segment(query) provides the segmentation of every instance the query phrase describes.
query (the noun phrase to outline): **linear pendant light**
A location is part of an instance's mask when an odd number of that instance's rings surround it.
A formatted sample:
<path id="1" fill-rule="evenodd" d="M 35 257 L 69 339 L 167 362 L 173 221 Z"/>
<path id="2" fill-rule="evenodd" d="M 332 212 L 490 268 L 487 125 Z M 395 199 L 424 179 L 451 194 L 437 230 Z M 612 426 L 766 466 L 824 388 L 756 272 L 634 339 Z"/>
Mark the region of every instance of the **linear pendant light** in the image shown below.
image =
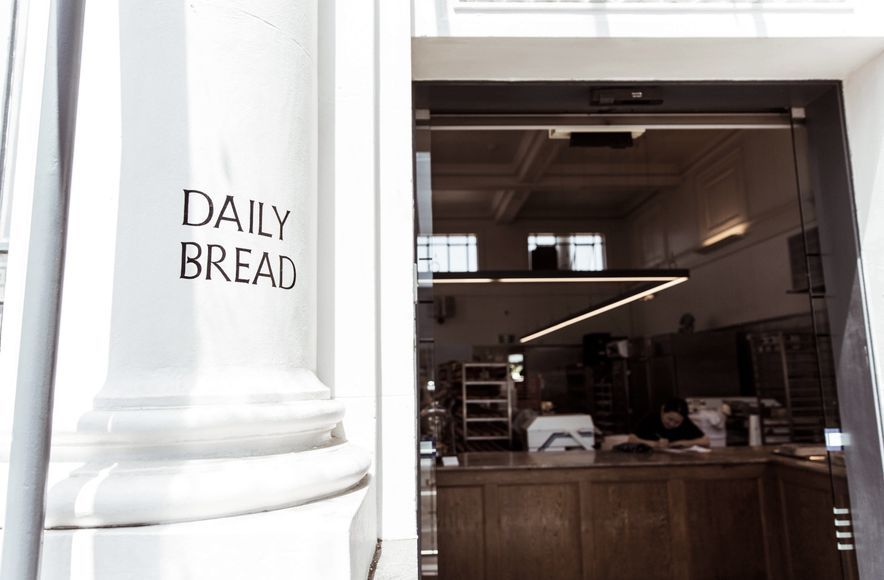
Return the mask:
<path id="1" fill-rule="evenodd" d="M 511 284 L 528 283 L 624 283 L 647 282 L 666 282 L 688 277 L 688 270 L 678 269 L 609 269 L 596 271 L 497 271 L 453 272 L 420 273 L 419 284 L 456 284 L 501 283 Z"/>
<path id="2" fill-rule="evenodd" d="M 521 338 L 520 343 L 526 343 L 551 333 L 678 285 L 689 279 L 689 270 L 683 269 L 609 269 L 596 271 L 494 271 L 422 273 L 418 284 L 482 284 L 501 283 L 508 284 L 533 283 L 642 283 L 638 287 L 538 330 Z"/>
<path id="3" fill-rule="evenodd" d="M 520 343 L 526 343 L 559 330 L 610 311 L 635 301 L 657 293 L 680 284 L 688 280 L 687 272 L 683 275 L 658 284 L 649 284 L 643 285 L 624 295 L 620 295 L 602 303 L 594 306 L 587 310 L 573 314 L 566 318 L 520 338 Z"/>

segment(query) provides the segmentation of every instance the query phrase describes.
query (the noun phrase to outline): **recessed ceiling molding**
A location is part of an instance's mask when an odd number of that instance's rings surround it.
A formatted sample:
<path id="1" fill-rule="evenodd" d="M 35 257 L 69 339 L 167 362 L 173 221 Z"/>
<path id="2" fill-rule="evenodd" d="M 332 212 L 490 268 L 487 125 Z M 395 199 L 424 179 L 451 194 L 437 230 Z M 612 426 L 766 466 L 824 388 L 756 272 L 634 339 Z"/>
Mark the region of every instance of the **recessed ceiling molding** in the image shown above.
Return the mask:
<path id="1" fill-rule="evenodd" d="M 682 182 L 681 176 L 674 174 L 614 174 L 554 175 L 542 177 L 536 181 L 527 183 L 510 176 L 488 175 L 454 175 L 441 173 L 433 176 L 433 186 L 434 194 L 440 191 L 521 190 L 529 190 L 533 192 L 544 191 L 580 190 L 588 188 L 610 188 L 627 189 L 641 187 L 678 187 Z"/>
<path id="2" fill-rule="evenodd" d="M 669 282 L 688 277 L 688 270 L 680 269 L 608 269 L 595 271 L 500 271 L 454 272 L 441 272 L 432 274 L 432 280 L 422 276 L 420 284 L 434 284 L 517 283 L 626 283 L 649 282 Z"/>
<path id="3" fill-rule="evenodd" d="M 594 306 L 581 312 L 573 314 L 563 320 L 553 323 L 519 339 L 522 344 L 532 341 L 570 326 L 600 315 L 626 305 L 630 303 L 656 294 L 687 281 L 689 278 L 685 270 L 685 275 L 659 284 L 646 284 Z"/>
<path id="4" fill-rule="evenodd" d="M 501 190 L 495 196 L 492 202 L 491 212 L 495 222 L 505 224 L 512 223 L 517 218 L 519 213 L 527 202 L 531 194 L 530 190 Z"/>
<path id="5" fill-rule="evenodd" d="M 534 182 L 547 171 L 558 156 L 564 147 L 564 143 L 555 143 L 552 147 L 542 132 L 526 132 L 522 139 L 513 167 L 513 172 L 521 182 Z"/>

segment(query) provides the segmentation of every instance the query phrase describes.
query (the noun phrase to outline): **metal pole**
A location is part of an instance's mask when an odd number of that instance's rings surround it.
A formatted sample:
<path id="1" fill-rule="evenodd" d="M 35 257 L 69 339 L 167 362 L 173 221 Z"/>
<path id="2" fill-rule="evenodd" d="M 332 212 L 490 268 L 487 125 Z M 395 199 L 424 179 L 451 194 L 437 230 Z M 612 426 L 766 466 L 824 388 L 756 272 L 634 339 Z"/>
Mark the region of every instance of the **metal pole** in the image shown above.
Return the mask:
<path id="1" fill-rule="evenodd" d="M 18 0 L 13 0 L 9 3 L 6 17 L 8 21 L 9 33 L 8 31 L 7 56 L 5 65 L 5 77 L 0 81 L 2 105 L 0 109 L 0 155 L 0 202 L 2 202 L 7 159 L 7 136 L 10 123 L 10 105 L 12 93 L 12 82 L 16 54 L 17 22 L 20 13 Z"/>
<path id="2" fill-rule="evenodd" d="M 32 215 L 25 284 L 25 293 L 16 392 L 0 578 L 4 580 L 35 580 L 39 577 L 41 548 L 45 514 L 46 481 L 50 450 L 54 383 L 67 223 L 67 214 L 74 140 L 85 0 L 52 0 L 51 5 L 41 111 Z"/>

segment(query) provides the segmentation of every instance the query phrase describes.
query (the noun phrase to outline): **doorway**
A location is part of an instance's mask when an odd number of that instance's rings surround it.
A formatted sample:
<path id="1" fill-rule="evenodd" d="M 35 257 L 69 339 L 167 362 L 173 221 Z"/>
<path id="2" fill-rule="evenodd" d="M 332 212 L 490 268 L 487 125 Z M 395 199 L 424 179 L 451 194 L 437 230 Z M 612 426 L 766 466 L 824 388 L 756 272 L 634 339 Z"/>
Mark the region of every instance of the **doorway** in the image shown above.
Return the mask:
<path id="1" fill-rule="evenodd" d="M 849 185 L 837 154 L 837 88 L 823 83 L 799 85 L 710 85 L 472 84 L 417 84 L 418 130 L 417 174 L 420 384 L 422 407 L 422 551 L 427 577 L 470 571 L 458 566 L 476 560 L 470 577 L 483 577 L 490 564 L 478 557 L 454 559 L 446 574 L 451 529 L 463 525 L 435 489 L 436 479 L 469 462 L 492 465 L 495 451 L 518 463 L 533 456 L 527 433 L 536 417 L 591 416 L 597 447 L 602 437 L 633 432 L 640 419 L 674 396 L 690 401 L 692 416 L 724 424 L 714 447 L 751 448 L 811 465 L 818 478 L 787 469 L 772 480 L 765 474 L 760 526 L 773 543 L 761 543 L 749 577 L 852 577 L 856 570 L 847 478 L 855 478 L 839 441 L 842 423 L 870 420 L 857 414 L 854 388 L 845 402 L 844 381 L 861 380 L 871 394 L 869 367 L 844 364 L 845 353 L 856 353 L 866 338 L 842 329 L 862 323 L 862 311 L 845 309 L 841 275 L 852 254 Z M 586 559 L 561 577 L 587 576 L 602 564 Z M 799 513 L 817 518 L 804 537 L 789 525 Z M 730 550 L 710 550 L 716 560 L 702 565 L 694 556 L 694 571 L 727 563 Z M 823 545 L 821 561 L 806 559 L 807 547 Z M 575 436 L 570 447 L 588 447 Z M 493 526 L 481 537 L 494 540 Z"/>

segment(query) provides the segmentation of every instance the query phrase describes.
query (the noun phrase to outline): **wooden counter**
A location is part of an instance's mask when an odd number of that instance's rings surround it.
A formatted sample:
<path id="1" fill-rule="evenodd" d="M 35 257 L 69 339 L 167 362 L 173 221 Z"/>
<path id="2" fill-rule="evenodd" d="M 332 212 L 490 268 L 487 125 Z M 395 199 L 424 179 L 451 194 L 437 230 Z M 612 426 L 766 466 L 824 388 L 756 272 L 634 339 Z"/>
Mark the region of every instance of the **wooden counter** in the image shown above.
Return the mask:
<path id="1" fill-rule="evenodd" d="M 770 449 L 728 448 L 705 454 L 668 454 L 635 455 L 612 452 L 520 453 L 492 453 L 464 454 L 461 466 L 436 469 L 439 578 L 451 580 L 627 579 L 781 579 L 841 579 L 842 553 L 835 548 L 830 477 L 826 465 L 773 455 Z"/>

